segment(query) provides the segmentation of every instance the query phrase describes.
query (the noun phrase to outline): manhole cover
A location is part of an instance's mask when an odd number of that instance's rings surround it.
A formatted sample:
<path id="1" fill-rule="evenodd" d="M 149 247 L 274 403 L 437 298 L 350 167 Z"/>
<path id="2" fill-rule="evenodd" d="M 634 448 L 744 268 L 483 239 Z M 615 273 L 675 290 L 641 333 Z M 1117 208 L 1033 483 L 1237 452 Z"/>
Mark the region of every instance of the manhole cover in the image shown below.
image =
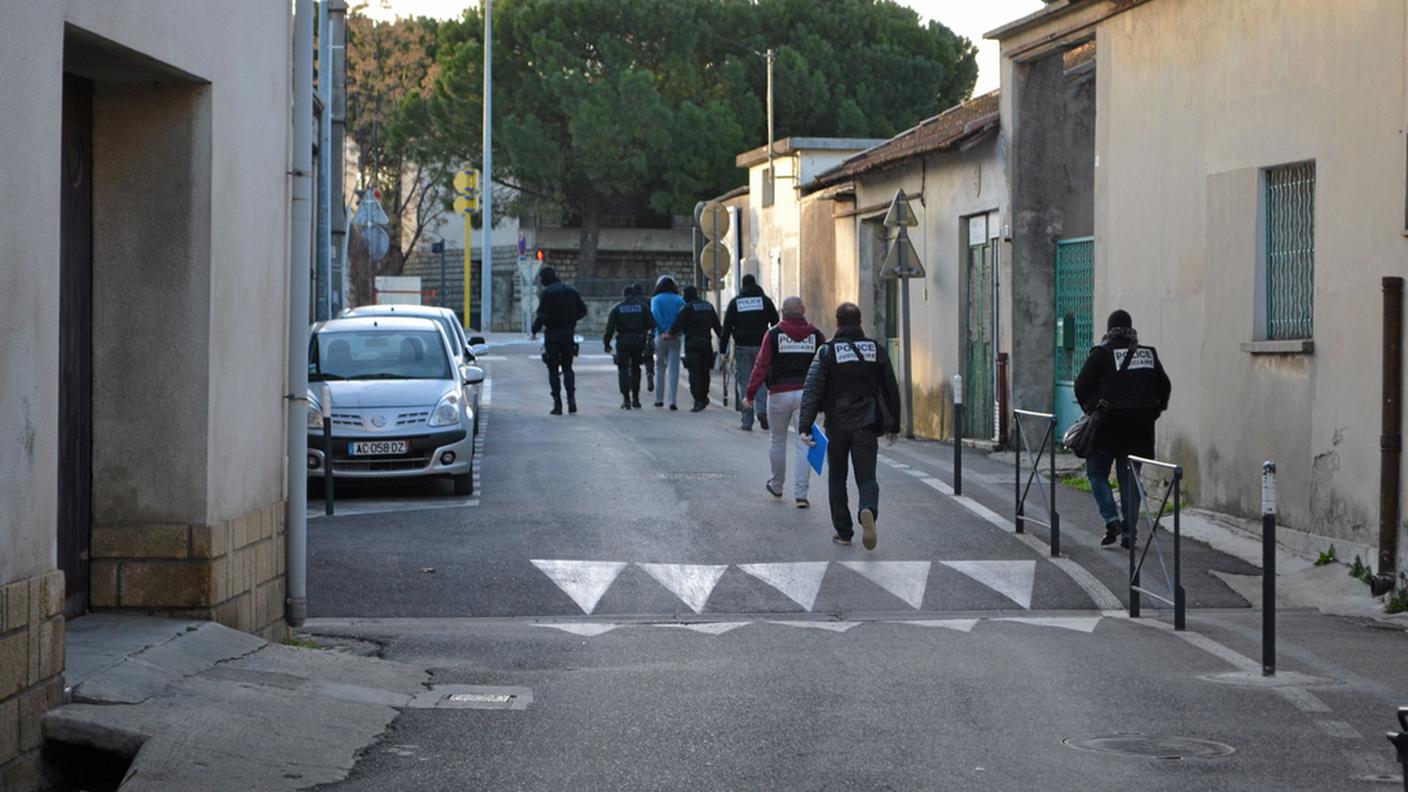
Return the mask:
<path id="1" fill-rule="evenodd" d="M 1083 738 L 1068 738 L 1062 742 L 1070 747 L 1103 753 L 1168 760 L 1220 758 L 1233 754 L 1235 749 L 1225 744 L 1207 740 L 1172 736 L 1149 736 L 1131 733 Z"/>

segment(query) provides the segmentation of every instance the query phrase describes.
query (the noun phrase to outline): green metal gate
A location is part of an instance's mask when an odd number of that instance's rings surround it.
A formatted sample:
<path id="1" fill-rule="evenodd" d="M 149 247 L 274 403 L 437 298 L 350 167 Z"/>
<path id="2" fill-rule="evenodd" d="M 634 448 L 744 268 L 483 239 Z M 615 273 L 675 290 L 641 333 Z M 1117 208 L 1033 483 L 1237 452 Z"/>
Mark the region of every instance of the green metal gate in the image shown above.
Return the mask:
<path id="1" fill-rule="evenodd" d="M 994 437 L 994 333 L 993 320 L 994 314 L 993 271 L 994 245 L 989 241 L 983 244 L 970 246 L 967 267 L 965 347 L 965 362 L 963 383 L 966 424 L 963 428 L 963 437 L 989 440 Z"/>
<path id="2" fill-rule="evenodd" d="M 1074 382 L 1094 341 L 1093 303 L 1094 283 L 1094 237 L 1059 240 L 1056 244 L 1055 292 L 1054 302 L 1056 319 L 1054 359 L 1055 363 L 1054 402 L 1058 439 L 1083 412 L 1075 397 Z"/>

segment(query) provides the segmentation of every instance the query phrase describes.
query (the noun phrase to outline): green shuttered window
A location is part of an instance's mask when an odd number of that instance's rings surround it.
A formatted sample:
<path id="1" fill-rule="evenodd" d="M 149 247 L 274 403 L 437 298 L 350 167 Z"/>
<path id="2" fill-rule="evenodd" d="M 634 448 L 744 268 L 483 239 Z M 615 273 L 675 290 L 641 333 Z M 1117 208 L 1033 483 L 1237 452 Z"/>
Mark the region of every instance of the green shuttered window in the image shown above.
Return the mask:
<path id="1" fill-rule="evenodd" d="M 1308 339 L 1312 337 L 1313 322 L 1314 234 L 1314 192 L 1316 176 L 1314 161 L 1268 168 L 1265 173 L 1265 309 L 1267 339 Z"/>

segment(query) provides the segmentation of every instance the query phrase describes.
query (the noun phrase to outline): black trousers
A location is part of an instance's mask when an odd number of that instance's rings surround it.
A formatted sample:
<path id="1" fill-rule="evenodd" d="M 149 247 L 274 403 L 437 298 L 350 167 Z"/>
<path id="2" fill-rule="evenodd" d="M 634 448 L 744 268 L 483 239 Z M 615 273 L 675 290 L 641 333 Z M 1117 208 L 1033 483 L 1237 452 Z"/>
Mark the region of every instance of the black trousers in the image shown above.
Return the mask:
<path id="1" fill-rule="evenodd" d="M 618 371 L 618 385 L 622 395 L 639 399 L 642 365 L 654 365 L 653 361 L 647 364 L 645 356 L 645 343 L 643 339 L 634 339 L 618 338 L 616 348 L 615 361 Z"/>
<path id="2" fill-rule="evenodd" d="M 548 369 L 548 377 L 551 394 L 555 401 L 561 398 L 562 385 L 565 385 L 568 400 L 573 401 L 575 397 L 575 376 L 572 366 L 572 362 L 575 352 L 575 345 L 571 333 L 564 336 L 545 335 L 543 359 Z"/>
<path id="3" fill-rule="evenodd" d="M 706 342 L 699 344 L 686 344 L 684 352 L 684 364 L 688 372 L 691 396 L 696 404 L 707 402 L 709 397 L 711 371 L 714 364 L 714 353 L 710 344 Z"/>
<path id="4" fill-rule="evenodd" d="M 859 491 L 859 510 L 869 509 L 878 517 L 879 486 L 876 477 L 878 446 L 878 435 L 870 429 L 848 430 L 828 428 L 829 502 L 834 528 L 842 538 L 849 539 L 854 535 L 852 517 L 849 511 L 847 484 L 848 469 L 853 463 L 855 480 Z"/>

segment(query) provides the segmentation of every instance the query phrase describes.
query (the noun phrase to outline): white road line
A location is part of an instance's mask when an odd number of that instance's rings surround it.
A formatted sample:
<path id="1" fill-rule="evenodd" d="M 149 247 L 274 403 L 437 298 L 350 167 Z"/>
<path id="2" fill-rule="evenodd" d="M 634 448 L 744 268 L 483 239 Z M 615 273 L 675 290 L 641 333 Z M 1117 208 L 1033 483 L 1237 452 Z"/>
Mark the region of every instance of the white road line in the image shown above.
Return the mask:
<path id="1" fill-rule="evenodd" d="M 813 607 L 828 566 L 828 562 L 799 562 L 797 563 L 763 563 L 738 565 L 739 569 L 772 587 L 803 607 L 806 611 L 811 611 Z"/>
<path id="2" fill-rule="evenodd" d="M 1292 686 L 1272 688 L 1274 691 L 1292 703 L 1295 707 L 1303 712 L 1322 713 L 1327 713 L 1331 712 L 1330 708 L 1318 697 L 1305 688 Z"/>
<path id="3" fill-rule="evenodd" d="M 1103 617 L 1003 617 L 992 620 L 1021 623 L 1030 625 L 1065 629 L 1089 634 L 1093 632 Z"/>
<path id="4" fill-rule="evenodd" d="M 1346 721 L 1334 719 L 1316 721 L 1316 726 L 1329 736 L 1341 739 L 1356 740 L 1364 739 L 1359 731 Z"/>
<path id="5" fill-rule="evenodd" d="M 768 623 L 800 628 L 815 629 L 843 633 L 859 625 L 861 622 L 812 621 L 772 621 Z"/>
<path id="6" fill-rule="evenodd" d="M 622 626 L 614 623 L 601 623 L 591 622 L 589 623 L 548 623 L 536 624 L 532 626 L 556 629 L 576 635 L 590 637 L 600 635 Z"/>
<path id="7" fill-rule="evenodd" d="M 696 613 L 701 613 L 716 584 L 729 565 L 650 564 L 636 564 L 674 594 Z"/>
<path id="8" fill-rule="evenodd" d="M 907 603 L 915 609 L 921 609 L 931 564 L 927 561 L 842 561 L 841 565 L 856 572 Z"/>
<path id="9" fill-rule="evenodd" d="M 925 627 L 947 629 L 965 633 L 971 632 L 979 620 L 970 618 L 970 619 L 911 620 L 896 620 L 889 623 L 904 624 Z"/>
<path id="10" fill-rule="evenodd" d="M 714 622 L 692 623 L 656 623 L 648 626 L 682 629 L 709 635 L 720 635 L 752 623 L 747 621 L 741 622 Z"/>
<path id="11" fill-rule="evenodd" d="M 627 565 L 623 562 L 577 561 L 571 560 L 537 560 L 530 561 L 588 614 L 592 612 L 606 591 L 614 582 Z"/>
<path id="12" fill-rule="evenodd" d="M 1025 609 L 1030 609 L 1033 591 L 1036 563 L 1035 559 L 1025 561 L 944 561 L 940 563 L 961 573 L 1006 597 Z"/>

